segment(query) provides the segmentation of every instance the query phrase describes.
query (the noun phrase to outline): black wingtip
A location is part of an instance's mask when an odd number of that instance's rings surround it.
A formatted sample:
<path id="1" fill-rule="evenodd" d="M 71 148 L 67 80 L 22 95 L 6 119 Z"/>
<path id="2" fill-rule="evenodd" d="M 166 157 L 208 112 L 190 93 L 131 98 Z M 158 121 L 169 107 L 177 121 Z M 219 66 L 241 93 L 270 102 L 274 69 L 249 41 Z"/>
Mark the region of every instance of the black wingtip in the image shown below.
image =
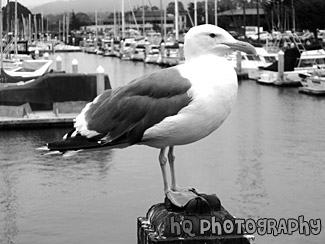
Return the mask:
<path id="1" fill-rule="evenodd" d="M 101 147 L 101 144 L 96 141 L 89 141 L 86 137 L 80 136 L 76 137 L 72 137 L 65 139 L 67 140 L 55 141 L 47 143 L 47 146 L 50 151 L 62 151 L 60 152 L 71 150 L 90 149 L 92 148 Z"/>

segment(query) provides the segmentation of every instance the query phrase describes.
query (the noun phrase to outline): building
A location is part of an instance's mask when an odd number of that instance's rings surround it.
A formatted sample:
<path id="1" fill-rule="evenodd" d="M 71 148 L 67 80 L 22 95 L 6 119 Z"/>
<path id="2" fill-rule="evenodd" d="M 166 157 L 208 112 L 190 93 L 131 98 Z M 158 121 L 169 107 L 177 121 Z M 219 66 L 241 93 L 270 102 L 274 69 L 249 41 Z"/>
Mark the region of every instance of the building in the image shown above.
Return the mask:
<path id="1" fill-rule="evenodd" d="M 165 26 L 167 33 L 172 32 L 175 28 L 175 19 L 174 15 L 170 14 L 166 14 L 166 20 L 164 17 L 164 12 L 161 10 L 154 10 L 146 11 L 139 10 L 132 12 L 125 12 L 125 29 L 133 29 L 137 30 L 141 33 L 149 31 L 157 31 L 163 33 L 163 29 Z M 104 22 L 100 25 L 93 25 L 82 27 L 88 31 L 96 31 L 96 27 L 98 32 L 106 32 L 114 30 L 114 22 L 117 29 L 121 32 L 122 26 L 122 19 L 121 12 L 116 13 L 114 19 L 114 13 L 109 14 L 109 16 L 105 19 L 101 21 Z M 180 32 L 186 30 L 187 20 L 187 12 L 186 11 L 179 13 L 179 28 Z M 164 27 L 164 22 L 166 24 Z"/>
<path id="2" fill-rule="evenodd" d="M 267 30 L 271 29 L 266 20 L 265 11 L 261 8 L 258 9 L 254 8 L 248 8 L 244 9 L 233 9 L 218 13 L 218 22 L 220 26 L 228 30 L 231 30 L 240 32 L 244 30 L 243 26 L 258 26 L 258 21 L 260 22 L 260 26 L 265 30 Z"/>

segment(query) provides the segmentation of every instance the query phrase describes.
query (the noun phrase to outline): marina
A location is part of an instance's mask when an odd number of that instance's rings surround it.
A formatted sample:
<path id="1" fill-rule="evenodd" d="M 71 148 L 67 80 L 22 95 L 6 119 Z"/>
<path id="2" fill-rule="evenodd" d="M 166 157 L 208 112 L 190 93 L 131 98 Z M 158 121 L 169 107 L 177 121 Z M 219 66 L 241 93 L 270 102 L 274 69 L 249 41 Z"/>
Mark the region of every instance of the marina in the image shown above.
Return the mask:
<path id="1" fill-rule="evenodd" d="M 301 95 L 296 88 L 285 88 L 261 86 L 250 80 L 244 80 L 239 83 L 238 98 L 230 117 L 220 130 L 198 143 L 177 148 L 179 162 L 177 169 L 184 169 L 180 179 L 180 184 L 194 185 L 199 191 L 217 194 L 226 208 L 237 217 L 254 219 L 266 217 L 279 218 L 293 218 L 303 214 L 307 218 L 323 218 L 325 169 L 323 163 L 324 137 L 320 136 L 323 132 L 325 100 L 321 98 Z M 43 156 L 36 149 L 48 141 L 61 138 L 69 128 L 56 129 L 6 130 L 1 132 L 0 160 L 1 236 L 2 243 L 17 242 L 22 239 L 26 242 L 41 243 L 76 242 L 80 243 L 99 242 L 130 243 L 136 240 L 136 218 L 145 213 L 152 203 L 162 201 L 161 186 L 156 180 L 160 173 L 155 150 L 140 145 L 121 150 L 90 152 L 67 158 L 59 156 Z M 51 59 L 61 56 L 63 68 L 68 71 L 72 71 L 71 63 L 73 59 L 79 59 L 79 71 L 92 72 L 101 64 L 109 76 L 113 88 L 120 86 L 142 75 L 160 69 L 159 66 L 82 53 L 74 53 L 54 54 Z M 255 235 L 257 243 L 320 243 L 324 238 L 323 233 L 316 236 L 306 236 L 296 233 L 290 236 Z M 142 197 L 149 194 L 150 198 Z M 199 161 L 201 166 L 196 168 Z"/>
<path id="2" fill-rule="evenodd" d="M 105 1 L 95 0 L 80 12 L 84 3 L 80 0 L 66 2 L 61 10 L 55 10 L 60 1 L 50 0 L 48 4 L 41 3 L 32 10 L 42 14 L 33 14 L 20 3 L 8 1 L 0 13 L 0 17 L 4 24 L 0 23 L 1 72 L 0 87 L 0 244 L 114 243 L 119 244 L 134 243 L 143 244 L 162 243 L 288 244 L 324 243 L 325 168 L 324 163 L 325 78 L 325 24 L 316 9 L 310 10 L 314 17 L 304 11 L 310 3 L 290 1 L 183 1 L 117 1 Z M 325 4 L 315 0 L 321 11 L 325 11 Z M 76 11 L 69 13 L 71 4 Z"/>

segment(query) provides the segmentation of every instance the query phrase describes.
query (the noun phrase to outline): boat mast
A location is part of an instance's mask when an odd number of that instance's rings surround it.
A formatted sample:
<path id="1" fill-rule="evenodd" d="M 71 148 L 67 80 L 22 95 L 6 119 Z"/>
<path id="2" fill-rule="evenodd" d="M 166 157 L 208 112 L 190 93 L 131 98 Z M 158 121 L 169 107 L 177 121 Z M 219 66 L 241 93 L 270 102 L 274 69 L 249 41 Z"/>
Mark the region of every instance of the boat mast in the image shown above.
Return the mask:
<path id="1" fill-rule="evenodd" d="M 35 13 L 34 18 L 34 25 L 35 37 L 34 41 L 36 44 L 37 40 L 37 18 Z"/>
<path id="2" fill-rule="evenodd" d="M 30 44 L 32 41 L 31 42 L 32 38 L 32 25 L 31 14 L 29 14 L 28 17 L 28 43 Z"/>
<path id="3" fill-rule="evenodd" d="M 215 0 L 215 23 L 216 27 L 218 24 L 218 20 L 217 7 L 217 0 Z"/>
<path id="4" fill-rule="evenodd" d="M 62 39 L 64 43 L 66 43 L 65 40 L 65 25 L 66 27 L 65 18 L 65 14 L 64 12 L 63 17 L 62 22 L 63 20 L 62 29 Z"/>
<path id="5" fill-rule="evenodd" d="M 122 18 L 122 37 L 124 40 L 125 36 L 125 20 L 124 5 L 124 0 L 122 0 L 122 9 L 121 7 L 122 11 L 122 14 L 121 12 Z"/>
<path id="6" fill-rule="evenodd" d="M 176 31 L 175 36 L 176 41 L 178 41 L 179 37 L 179 33 L 178 18 L 178 13 L 179 15 L 178 10 L 178 0 L 175 0 L 175 33 Z"/>
<path id="7" fill-rule="evenodd" d="M 43 36 L 44 34 L 44 15 L 42 10 L 41 17 L 41 32 Z"/>
<path id="8" fill-rule="evenodd" d="M 19 54 L 18 53 L 17 46 L 17 41 L 18 29 L 18 25 L 17 10 L 17 0 L 15 0 L 15 33 L 14 31 L 15 35 L 14 43 L 15 49 L 15 55 Z"/>
<path id="9" fill-rule="evenodd" d="M 114 2 L 114 12 L 113 16 L 114 24 L 114 28 L 113 33 L 114 37 L 112 38 L 116 38 L 117 34 L 116 25 L 116 13 L 115 4 L 115 0 Z"/>
<path id="10" fill-rule="evenodd" d="M 0 68 L 1 68 L 1 72 L 2 72 L 3 66 L 3 45 L 2 34 L 3 30 L 2 11 L 2 0 L 0 0 L 0 47 L 1 55 L 0 53 L 1 62 L 0 60 L 1 64 L 0 62 L 1 67 Z"/>
<path id="11" fill-rule="evenodd" d="M 258 33 L 257 33 L 258 35 L 258 43 L 260 43 L 260 21 L 259 6 L 259 0 L 256 1 L 257 15 L 257 21 L 258 31 L 257 29 Z"/>
<path id="12" fill-rule="evenodd" d="M 68 11 L 66 18 L 66 43 L 69 44 L 69 13 Z"/>
<path id="13" fill-rule="evenodd" d="M 292 15 L 292 28 L 294 32 L 296 28 L 295 23 L 295 11 L 294 4 L 293 0 L 291 0 Z"/>
<path id="14" fill-rule="evenodd" d="M 59 20 L 59 32 L 58 30 L 59 34 L 59 41 L 61 41 L 61 20 Z"/>
<path id="15" fill-rule="evenodd" d="M 142 0 L 142 22 L 143 32 L 143 36 L 145 36 L 145 11 L 144 4 L 144 0 Z"/>
<path id="16" fill-rule="evenodd" d="M 205 23 L 208 24 L 208 0 L 205 0 Z"/>
<path id="17" fill-rule="evenodd" d="M 197 26 L 197 2 L 198 1 L 194 0 L 194 26 Z"/>
<path id="18" fill-rule="evenodd" d="M 10 15 L 11 17 L 10 12 L 10 8 L 9 4 L 10 6 L 10 2 L 11 1 L 7 0 L 7 20 L 6 25 L 7 25 L 6 29 L 7 35 L 7 42 L 8 44 L 10 40 L 9 39 L 9 34 L 11 31 L 11 26 Z"/>
<path id="19" fill-rule="evenodd" d="M 167 16 L 166 9 L 166 5 L 163 6 L 164 16 L 164 36 L 163 34 L 164 39 L 162 40 L 166 41 L 167 31 Z"/>
<path id="20" fill-rule="evenodd" d="M 97 10 L 95 10 L 95 43 L 97 47 L 98 30 L 98 21 Z"/>

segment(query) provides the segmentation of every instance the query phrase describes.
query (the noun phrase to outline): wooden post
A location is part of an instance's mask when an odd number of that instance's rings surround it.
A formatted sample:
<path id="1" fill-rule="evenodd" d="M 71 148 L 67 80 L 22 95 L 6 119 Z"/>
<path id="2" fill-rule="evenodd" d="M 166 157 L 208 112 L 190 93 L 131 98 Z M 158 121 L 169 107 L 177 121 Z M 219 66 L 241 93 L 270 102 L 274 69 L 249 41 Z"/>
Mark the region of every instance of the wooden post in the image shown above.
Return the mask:
<path id="1" fill-rule="evenodd" d="M 39 50 L 37 48 L 35 51 L 35 59 L 38 59 L 39 57 Z"/>
<path id="2" fill-rule="evenodd" d="M 61 71 L 62 69 L 62 58 L 59 56 L 57 56 L 56 61 L 56 67 L 57 71 Z"/>
<path id="3" fill-rule="evenodd" d="M 97 87 L 97 95 L 98 95 L 104 92 L 105 88 L 105 76 L 104 72 L 105 72 L 104 68 L 102 66 L 98 66 L 97 70 L 96 68 L 97 77 L 96 81 Z"/>
<path id="4" fill-rule="evenodd" d="M 72 62 L 72 73 L 78 73 L 78 60 L 77 59 L 73 59 Z"/>
<path id="5" fill-rule="evenodd" d="M 50 53 L 46 52 L 43 57 L 44 57 L 45 60 L 49 60 L 49 54 Z"/>
<path id="6" fill-rule="evenodd" d="M 220 199 L 214 194 L 209 195 L 199 192 L 197 197 L 191 200 L 182 208 L 174 206 L 167 197 L 163 203 L 159 203 L 150 207 L 145 217 L 139 217 L 137 223 L 137 244 L 152 244 L 157 243 L 164 244 L 177 243 L 188 244 L 197 243 L 195 244 L 217 243 L 238 244 L 236 243 L 247 244 L 254 243 L 255 237 L 246 233 L 245 225 L 242 221 L 239 225 L 235 217 L 228 212 L 221 204 Z"/>
<path id="7" fill-rule="evenodd" d="M 124 53 L 125 44 L 123 40 L 121 40 L 120 43 L 120 50 L 121 58 Z"/>
<path id="8" fill-rule="evenodd" d="M 181 42 L 179 45 L 179 58 L 180 60 L 178 61 L 182 61 L 185 60 L 184 53 L 184 46 Z"/>
<path id="9" fill-rule="evenodd" d="M 237 74 L 240 74 L 242 71 L 242 60 L 241 51 L 237 51 L 236 54 L 236 62 Z"/>
<path id="10" fill-rule="evenodd" d="M 283 51 L 279 51 L 278 54 L 278 81 L 279 83 L 283 83 L 284 79 L 284 53 Z"/>
<path id="11" fill-rule="evenodd" d="M 110 50 L 110 54 L 113 54 L 114 50 L 114 38 L 112 38 L 110 44 L 111 49 Z"/>
<path id="12" fill-rule="evenodd" d="M 166 58 L 165 51 L 165 43 L 161 43 L 160 47 L 161 47 L 160 53 L 161 57 L 161 63 L 164 64 L 165 62 L 165 56 Z"/>

